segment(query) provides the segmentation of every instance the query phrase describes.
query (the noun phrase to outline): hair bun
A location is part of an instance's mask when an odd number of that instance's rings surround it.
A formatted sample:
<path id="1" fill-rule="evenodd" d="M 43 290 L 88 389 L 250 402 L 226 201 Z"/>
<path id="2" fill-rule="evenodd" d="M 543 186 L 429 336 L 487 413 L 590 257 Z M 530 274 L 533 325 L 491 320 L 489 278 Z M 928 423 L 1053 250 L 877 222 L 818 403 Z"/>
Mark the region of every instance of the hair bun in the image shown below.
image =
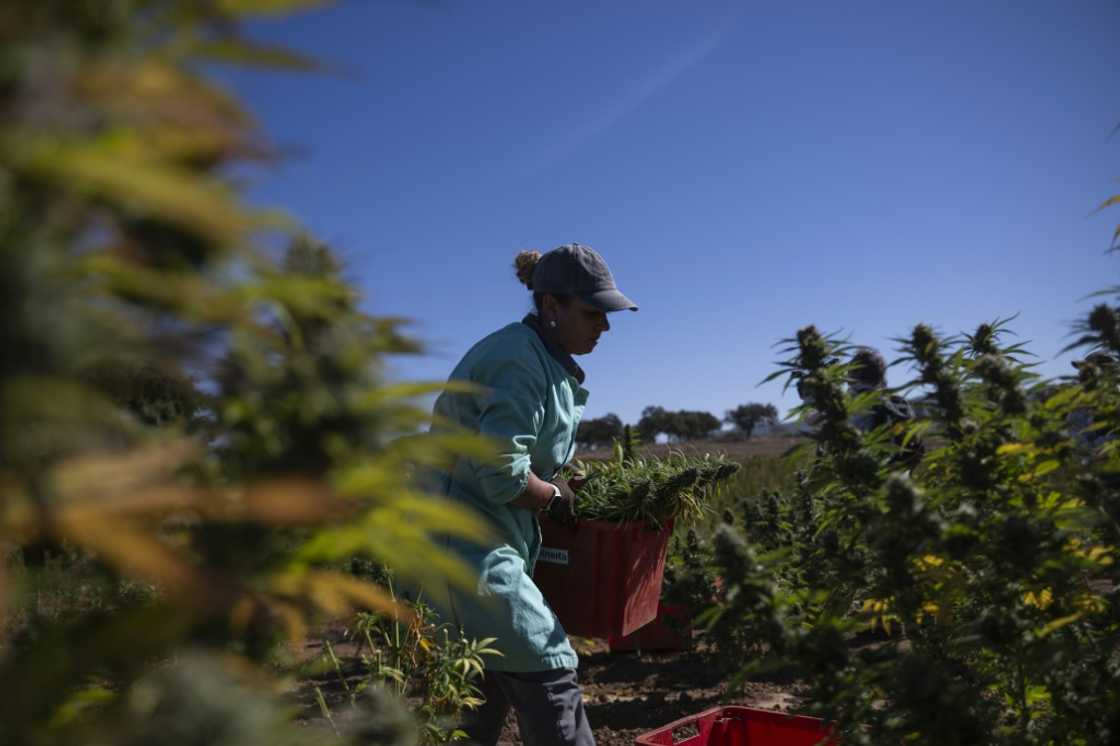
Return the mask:
<path id="1" fill-rule="evenodd" d="M 542 255 L 540 251 L 534 250 L 526 250 L 518 253 L 515 259 L 514 266 L 518 280 L 532 291 L 532 276 L 535 268 Z"/>

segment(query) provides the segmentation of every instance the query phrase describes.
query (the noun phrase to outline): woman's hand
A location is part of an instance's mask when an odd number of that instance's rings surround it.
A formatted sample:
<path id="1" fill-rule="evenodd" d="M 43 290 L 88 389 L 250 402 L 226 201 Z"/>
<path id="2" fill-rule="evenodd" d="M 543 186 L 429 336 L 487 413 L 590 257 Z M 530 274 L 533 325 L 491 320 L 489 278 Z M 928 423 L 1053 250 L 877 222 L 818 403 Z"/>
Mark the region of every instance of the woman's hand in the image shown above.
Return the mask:
<path id="1" fill-rule="evenodd" d="M 518 507 L 533 511 L 543 511 L 548 507 L 554 496 L 556 491 L 552 483 L 542 479 L 530 471 L 525 489 L 511 504 Z"/>
<path id="2" fill-rule="evenodd" d="M 547 483 L 530 471 L 527 485 L 523 493 L 511 503 L 515 506 L 530 510 L 547 512 L 553 520 L 565 526 L 573 527 L 579 522 L 576 513 L 577 493 L 590 478 L 584 475 L 577 475 L 568 480 L 558 477 Z M 558 489 L 560 494 L 556 495 Z"/>
<path id="3" fill-rule="evenodd" d="M 552 498 L 547 507 L 548 516 L 558 523 L 565 526 L 574 527 L 578 522 L 576 507 L 578 500 L 576 490 L 582 485 L 582 481 L 575 485 L 576 478 L 570 481 L 556 476 L 550 483 L 560 492 Z"/>

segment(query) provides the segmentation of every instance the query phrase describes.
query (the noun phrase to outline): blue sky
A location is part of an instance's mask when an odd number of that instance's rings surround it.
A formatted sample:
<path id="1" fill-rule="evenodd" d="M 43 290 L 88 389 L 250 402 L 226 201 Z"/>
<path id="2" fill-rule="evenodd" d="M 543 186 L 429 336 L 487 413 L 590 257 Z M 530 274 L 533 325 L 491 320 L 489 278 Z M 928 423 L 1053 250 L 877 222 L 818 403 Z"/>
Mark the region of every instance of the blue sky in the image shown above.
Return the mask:
<path id="1" fill-rule="evenodd" d="M 252 35 L 314 55 L 342 72 L 307 76 L 240 74 L 227 77 L 278 144 L 298 149 L 285 163 L 253 174 L 253 201 L 287 209 L 342 254 L 370 312 L 410 317 L 430 353 L 393 366 L 399 378 L 443 379 L 471 343 L 528 311 L 531 300 L 509 267 L 516 251 L 578 241 L 599 249 L 640 312 L 612 314 L 612 329 L 594 353 L 581 359 L 591 392 L 586 417 L 613 412 L 633 422 L 647 404 L 722 412 L 747 400 L 796 405 L 777 384 L 755 387 L 773 368 L 775 342 L 811 322 L 894 356 L 892 339 L 922 320 L 950 333 L 1019 312 L 1014 327 L 1040 357 L 1045 375 L 1070 372 L 1069 356 L 1057 357 L 1072 320 L 1091 305 L 1081 297 L 1115 282 L 1120 256 L 1105 254 L 1120 210 L 1093 213 L 1099 202 L 1119 190 L 1120 106 L 1113 79 L 1120 64 L 1120 5 L 1113 2 L 775 3 L 400 1 L 348 0 L 322 10 L 252 25 Z"/>

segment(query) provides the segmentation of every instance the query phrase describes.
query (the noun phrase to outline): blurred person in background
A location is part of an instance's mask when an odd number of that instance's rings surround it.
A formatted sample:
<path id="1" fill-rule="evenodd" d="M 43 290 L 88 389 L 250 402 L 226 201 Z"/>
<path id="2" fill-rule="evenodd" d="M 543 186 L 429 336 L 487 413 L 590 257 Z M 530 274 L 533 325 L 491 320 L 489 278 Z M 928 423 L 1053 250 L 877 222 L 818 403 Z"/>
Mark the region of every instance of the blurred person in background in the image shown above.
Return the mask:
<path id="1" fill-rule="evenodd" d="M 1080 407 L 1070 413 L 1067 422 L 1071 435 L 1079 446 L 1090 451 L 1117 436 L 1104 427 L 1096 427 L 1092 407 Z M 1089 392 L 1114 376 L 1117 370 L 1117 362 L 1114 356 L 1105 352 L 1098 351 L 1089 354 L 1083 359 L 1071 361 L 1071 365 L 1077 370 L 1077 381 Z"/>
<path id="2" fill-rule="evenodd" d="M 471 743 L 495 745 L 511 706 L 517 714 L 521 738 L 525 744 L 594 744 L 576 675 L 578 659 L 561 624 L 531 577 L 541 548 L 540 512 L 565 525 L 574 525 L 580 479 L 565 480 L 558 473 L 573 458 L 578 425 L 588 397 L 584 373 L 573 357 L 591 353 L 610 326 L 607 313 L 638 307 L 618 289 L 604 259 L 587 245 L 567 244 L 546 253 L 523 251 L 514 260 L 518 279 L 533 293 L 533 312 L 475 343 L 451 374 L 450 381 L 479 385 L 481 393 L 443 392 L 434 405 L 438 428 L 440 420 L 488 437 L 500 450 L 499 460 L 489 463 L 462 457 L 448 471 L 437 474 L 436 491 L 472 507 L 488 520 L 498 538 L 485 546 L 448 539 L 448 548 L 479 573 L 474 594 L 447 585 L 432 601 L 469 638 L 495 638 L 501 657 L 489 658 L 482 686 L 485 704 L 470 714 L 464 728 Z"/>
<path id="3" fill-rule="evenodd" d="M 887 365 L 881 354 L 873 348 L 863 346 L 853 354 L 850 362 L 852 366 L 848 374 L 848 392 L 854 397 L 873 391 L 881 392 L 879 398 L 869 409 L 852 415 L 851 423 L 865 433 L 884 426 L 890 426 L 893 441 L 899 448 L 897 455 L 892 459 L 892 463 L 912 469 L 919 463 L 925 451 L 924 445 L 917 435 L 906 439 L 908 426 L 915 418 L 914 408 L 905 398 L 888 390 L 886 380 Z"/>

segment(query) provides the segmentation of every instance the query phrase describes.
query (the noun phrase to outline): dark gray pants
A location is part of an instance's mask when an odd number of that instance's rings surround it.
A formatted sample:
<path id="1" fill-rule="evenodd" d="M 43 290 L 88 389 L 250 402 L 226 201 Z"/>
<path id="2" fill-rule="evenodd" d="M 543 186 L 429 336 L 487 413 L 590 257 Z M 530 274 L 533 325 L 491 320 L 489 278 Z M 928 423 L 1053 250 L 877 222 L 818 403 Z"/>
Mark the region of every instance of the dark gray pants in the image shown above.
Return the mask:
<path id="1" fill-rule="evenodd" d="M 518 673 L 487 671 L 480 688 L 487 702 L 469 715 L 463 729 L 469 734 L 466 742 L 483 746 L 495 746 L 510 707 L 516 712 L 522 742 L 527 746 L 594 746 L 595 741 L 585 714 L 575 671 L 570 669 L 559 669 L 540 672 Z"/>

